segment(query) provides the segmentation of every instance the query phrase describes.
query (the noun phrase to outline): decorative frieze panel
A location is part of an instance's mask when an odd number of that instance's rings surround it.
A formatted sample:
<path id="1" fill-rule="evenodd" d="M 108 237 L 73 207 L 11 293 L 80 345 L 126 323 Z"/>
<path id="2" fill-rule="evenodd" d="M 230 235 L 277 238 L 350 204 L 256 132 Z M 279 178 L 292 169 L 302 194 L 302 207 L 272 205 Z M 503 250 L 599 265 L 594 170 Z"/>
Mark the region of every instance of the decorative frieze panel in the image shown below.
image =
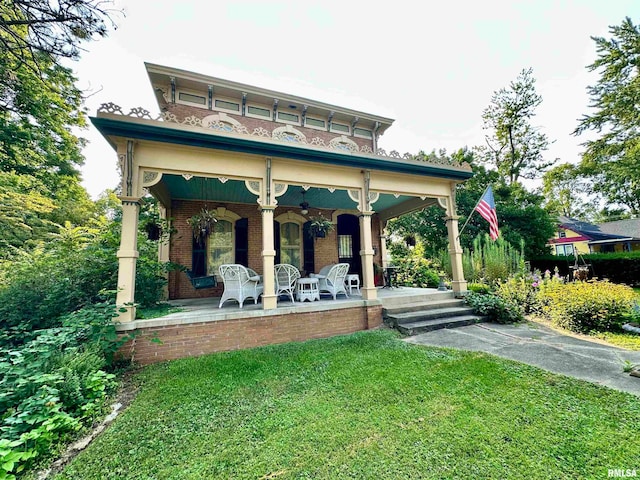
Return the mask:
<path id="1" fill-rule="evenodd" d="M 379 148 L 374 152 L 368 145 L 360 146 L 355 142 L 344 135 L 333 139 L 327 144 L 324 139 L 317 137 L 307 139 L 303 133 L 289 125 L 278 127 L 270 131 L 262 127 L 255 128 L 252 133 L 239 122 L 223 113 L 208 116 L 203 119 L 193 116 L 186 117 L 181 122 L 175 114 L 165 111 L 156 118 L 152 118 L 150 112 L 142 108 L 133 108 L 125 115 L 120 106 L 112 103 L 104 103 L 98 108 L 98 113 L 104 113 L 121 115 L 142 119 L 160 121 L 210 129 L 225 133 L 238 134 L 264 138 L 270 138 L 277 141 L 289 143 L 293 142 L 310 146 L 335 150 L 344 150 L 354 153 L 411 161 L 418 161 L 448 167 L 462 168 L 471 171 L 470 165 L 445 156 L 441 157 L 436 155 L 415 155 L 408 153 L 401 155 L 396 149 L 388 153 L 383 149 Z"/>

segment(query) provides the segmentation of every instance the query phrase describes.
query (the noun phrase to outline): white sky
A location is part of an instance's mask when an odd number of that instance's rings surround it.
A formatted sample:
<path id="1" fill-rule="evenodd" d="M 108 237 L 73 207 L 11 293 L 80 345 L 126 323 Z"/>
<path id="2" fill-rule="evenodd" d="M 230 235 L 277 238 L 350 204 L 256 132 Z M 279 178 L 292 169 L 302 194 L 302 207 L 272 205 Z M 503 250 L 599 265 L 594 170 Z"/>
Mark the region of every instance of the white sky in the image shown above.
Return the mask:
<path id="1" fill-rule="evenodd" d="M 381 137 L 380 147 L 402 153 L 445 148 L 450 152 L 462 147 L 483 144 L 484 134 L 481 123 L 482 110 L 489 105 L 492 93 L 515 79 L 522 69 L 532 67 L 543 102 L 534 123 L 554 142 L 546 156 L 572 162 L 578 161 L 584 139 L 571 136 L 579 118 L 589 111 L 586 87 L 595 83 L 597 76 L 584 68 L 596 58 L 595 45 L 590 36 L 609 36 L 608 26 L 620 24 L 625 16 L 640 21 L 640 1 L 624 0 L 432 1 L 398 0 L 382 3 L 358 0 L 272 1 L 117 0 L 127 16 L 116 18 L 119 27 L 108 38 L 87 44 L 82 59 L 73 65 L 81 88 L 92 94 L 85 103 L 92 117 L 101 103 L 113 102 L 128 110 L 139 105 L 157 114 L 157 107 L 144 67 L 144 61 L 170 66 L 262 87 L 395 119 L 394 125 Z M 81 134 L 91 142 L 84 150 L 83 184 L 94 198 L 107 188 L 115 188 L 119 180 L 115 153 L 92 126 Z"/>

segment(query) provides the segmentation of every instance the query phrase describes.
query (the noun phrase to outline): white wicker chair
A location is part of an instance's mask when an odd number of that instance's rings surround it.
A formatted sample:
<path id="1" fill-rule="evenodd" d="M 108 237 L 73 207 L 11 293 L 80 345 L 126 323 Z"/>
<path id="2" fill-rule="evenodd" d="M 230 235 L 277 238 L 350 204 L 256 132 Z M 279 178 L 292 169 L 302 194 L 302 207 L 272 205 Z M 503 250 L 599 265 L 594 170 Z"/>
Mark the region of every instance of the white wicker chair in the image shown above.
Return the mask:
<path id="1" fill-rule="evenodd" d="M 320 293 L 330 293 L 335 301 L 337 294 L 343 293 L 349 299 L 344 282 L 349 270 L 349 263 L 340 263 L 323 267 L 318 274 L 311 274 L 310 277 L 316 277 L 319 281 L 319 289 Z"/>
<path id="2" fill-rule="evenodd" d="M 294 302 L 294 292 L 297 280 L 302 276 L 299 271 L 295 266 L 288 264 L 277 264 L 274 266 L 275 280 L 275 293 L 277 297 L 285 294 L 289 296 L 293 304 Z"/>
<path id="3" fill-rule="evenodd" d="M 239 304 L 242 309 L 244 301 L 248 298 L 253 298 L 255 305 L 263 291 L 263 286 L 259 275 L 251 275 L 256 273 L 239 264 L 224 264 L 219 267 L 219 272 L 224 284 L 224 290 L 219 305 L 220 309 L 226 300 L 236 300 Z"/>

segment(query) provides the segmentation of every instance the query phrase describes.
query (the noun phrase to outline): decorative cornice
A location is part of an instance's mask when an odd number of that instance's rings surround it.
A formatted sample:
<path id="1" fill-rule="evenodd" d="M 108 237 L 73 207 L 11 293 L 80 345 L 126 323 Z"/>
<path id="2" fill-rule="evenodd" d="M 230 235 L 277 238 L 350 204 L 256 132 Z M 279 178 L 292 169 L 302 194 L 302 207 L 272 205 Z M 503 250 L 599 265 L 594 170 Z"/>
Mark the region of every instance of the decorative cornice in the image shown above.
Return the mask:
<path id="1" fill-rule="evenodd" d="M 423 155 L 414 155 L 407 152 L 402 155 L 394 149 L 388 153 L 383 149 L 378 148 L 375 153 L 369 146 L 359 146 L 350 139 L 344 136 L 339 136 L 331 140 L 328 146 L 322 138 L 316 137 L 308 140 L 304 134 L 289 126 L 279 126 L 270 131 L 262 127 L 255 128 L 252 133 L 243 125 L 236 121 L 231 121 L 222 114 L 218 116 L 211 115 L 203 119 L 193 116 L 185 117 L 182 121 L 172 112 L 163 112 L 154 118 L 148 110 L 141 108 L 133 108 L 125 115 L 121 107 L 113 103 L 103 103 L 98 109 L 98 114 L 103 113 L 164 122 L 199 127 L 206 131 L 214 130 L 218 132 L 266 138 L 284 143 L 293 144 L 297 143 L 330 150 L 363 154 L 376 157 L 414 161 L 419 161 L 428 164 L 462 169 L 468 171 L 472 171 L 470 166 L 467 162 L 461 163 L 455 160 L 437 157 L 430 157 Z"/>

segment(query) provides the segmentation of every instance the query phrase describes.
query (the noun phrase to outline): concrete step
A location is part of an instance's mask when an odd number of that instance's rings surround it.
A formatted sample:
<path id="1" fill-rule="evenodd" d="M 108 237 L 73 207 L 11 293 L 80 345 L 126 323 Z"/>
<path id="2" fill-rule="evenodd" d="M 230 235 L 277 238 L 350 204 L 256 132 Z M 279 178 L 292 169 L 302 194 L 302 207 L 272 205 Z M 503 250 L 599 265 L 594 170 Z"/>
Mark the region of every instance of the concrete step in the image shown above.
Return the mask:
<path id="1" fill-rule="evenodd" d="M 397 325 L 437 319 L 469 315 L 473 314 L 473 309 L 466 306 L 457 306 L 455 307 L 450 307 L 431 309 L 394 314 L 388 314 L 385 318 L 393 325 Z"/>
<path id="2" fill-rule="evenodd" d="M 412 336 L 418 334 L 445 328 L 453 328 L 480 323 L 486 320 L 486 318 L 476 315 L 462 315 L 462 316 L 439 318 L 432 319 L 400 324 L 397 325 L 397 330 L 406 335 Z"/>
<path id="3" fill-rule="evenodd" d="M 450 299 L 454 299 L 454 295 L 452 291 L 444 292 L 438 292 L 434 290 L 428 293 L 411 293 L 403 294 L 402 289 L 398 289 L 397 293 L 394 289 L 394 296 L 385 297 L 383 293 L 380 293 L 378 297 L 384 308 L 393 308 L 409 304 L 414 304 L 423 302 L 426 303 Z"/>
<path id="4" fill-rule="evenodd" d="M 384 306 L 383 309 L 383 315 L 392 315 L 410 312 L 414 312 L 428 310 L 451 307 L 460 307 L 465 305 L 464 299 L 448 298 L 446 299 L 442 299 L 430 301 L 423 301 L 411 303 L 406 303 L 401 305 L 388 307 Z"/>

